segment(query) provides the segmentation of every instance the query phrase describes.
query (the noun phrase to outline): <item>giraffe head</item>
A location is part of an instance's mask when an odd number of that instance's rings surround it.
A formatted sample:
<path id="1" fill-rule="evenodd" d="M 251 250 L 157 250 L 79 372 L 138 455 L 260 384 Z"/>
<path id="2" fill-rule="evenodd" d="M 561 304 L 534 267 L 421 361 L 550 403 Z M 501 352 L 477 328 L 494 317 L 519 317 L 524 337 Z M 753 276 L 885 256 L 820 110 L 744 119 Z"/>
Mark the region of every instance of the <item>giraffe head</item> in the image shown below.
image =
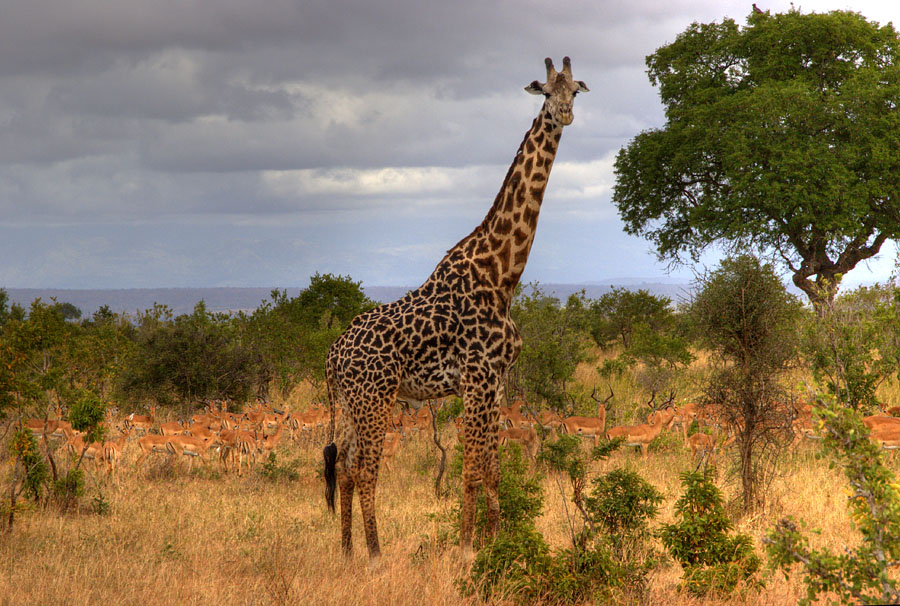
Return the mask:
<path id="1" fill-rule="evenodd" d="M 573 120 L 573 113 L 572 108 L 575 95 L 580 92 L 589 92 L 588 88 L 584 82 L 573 80 L 571 72 L 571 60 L 567 56 L 563 60 L 563 69 L 560 73 L 556 71 L 550 58 L 544 59 L 547 71 L 547 82 L 542 84 L 536 80 L 524 88 L 527 92 L 537 95 L 544 95 L 546 100 L 544 105 L 549 111 L 553 119 L 564 125 L 570 125 Z"/>

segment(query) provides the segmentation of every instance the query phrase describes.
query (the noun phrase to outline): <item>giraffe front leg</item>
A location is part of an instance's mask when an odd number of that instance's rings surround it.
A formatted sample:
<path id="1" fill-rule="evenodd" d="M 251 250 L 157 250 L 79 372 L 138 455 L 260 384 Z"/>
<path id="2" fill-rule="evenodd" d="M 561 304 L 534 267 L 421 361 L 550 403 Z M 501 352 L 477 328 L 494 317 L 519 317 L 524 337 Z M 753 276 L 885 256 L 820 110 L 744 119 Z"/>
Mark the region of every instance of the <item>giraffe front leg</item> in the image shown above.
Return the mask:
<path id="1" fill-rule="evenodd" d="M 481 473 L 478 463 L 480 449 L 475 447 L 475 436 L 467 429 L 465 437 L 463 464 L 463 482 L 464 494 L 460 525 L 460 544 L 463 557 L 467 559 L 471 557 L 472 549 L 472 538 L 474 525 L 475 507 L 478 490 L 481 485 Z"/>
<path id="2" fill-rule="evenodd" d="M 360 507 L 363 519 L 365 533 L 368 551 L 371 565 L 377 564 L 380 556 L 380 547 L 377 529 L 377 522 L 375 512 L 375 492 L 377 480 L 377 470 L 374 474 L 364 471 L 358 483 Z"/>
<path id="3" fill-rule="evenodd" d="M 500 521 L 499 488 L 500 474 L 499 465 L 498 436 L 497 432 L 489 432 L 486 436 L 486 446 L 481 452 L 482 475 L 488 518 L 488 537 L 492 539 L 497 536 Z"/>

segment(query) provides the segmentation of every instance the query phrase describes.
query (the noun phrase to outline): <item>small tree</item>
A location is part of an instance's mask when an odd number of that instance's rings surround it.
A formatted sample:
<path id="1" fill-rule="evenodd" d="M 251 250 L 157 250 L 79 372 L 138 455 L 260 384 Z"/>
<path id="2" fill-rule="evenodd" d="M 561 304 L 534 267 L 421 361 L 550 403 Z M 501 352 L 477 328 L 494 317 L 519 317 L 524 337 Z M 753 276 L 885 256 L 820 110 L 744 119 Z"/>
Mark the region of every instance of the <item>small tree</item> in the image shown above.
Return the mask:
<path id="1" fill-rule="evenodd" d="M 877 408 L 876 389 L 888 378 L 900 372 L 900 287 L 894 284 L 863 287 L 839 296 L 833 301 L 821 304 L 816 314 L 809 317 L 804 330 L 804 349 L 810 361 L 815 377 L 841 402 L 857 410 Z"/>
<path id="2" fill-rule="evenodd" d="M 644 326 L 655 332 L 661 332 L 672 324 L 671 299 L 654 295 L 643 289 L 635 291 L 612 286 L 610 292 L 604 294 L 590 304 L 591 333 L 597 345 L 606 348 L 619 341 L 623 347 L 628 348 L 631 343 L 633 333 L 638 326 Z"/>
<path id="3" fill-rule="evenodd" d="M 36 440 L 30 431 L 20 426 L 13 434 L 9 444 L 10 453 L 13 458 L 13 469 L 7 498 L 0 502 L 0 513 L 6 518 L 5 531 L 10 532 L 13 527 L 15 515 L 19 508 L 17 501 L 23 491 L 28 491 L 36 502 L 40 498 L 43 487 L 49 476 L 48 470 L 41 454 Z"/>
<path id="4" fill-rule="evenodd" d="M 717 408 L 727 425 L 736 428 L 736 439 L 745 512 L 755 508 L 764 500 L 760 485 L 769 470 L 773 469 L 774 458 L 783 443 L 791 424 L 791 409 L 786 404 L 786 395 L 778 381 L 794 362 L 797 343 L 797 330 L 800 307 L 795 298 L 788 293 L 770 265 L 760 263 L 755 257 L 747 255 L 723 260 L 719 268 L 699 281 L 697 295 L 691 305 L 698 325 L 704 327 L 702 338 L 714 353 L 714 367 L 705 390 L 705 404 Z"/>
<path id="5" fill-rule="evenodd" d="M 558 299 L 548 296 L 536 285 L 531 285 L 530 294 L 518 289 L 510 312 L 523 338 L 523 347 L 518 359 L 509 374 L 507 394 L 523 393 L 529 402 L 545 402 L 551 409 L 562 410 L 572 402 L 572 383 L 577 365 L 588 357 L 587 313 L 583 293 L 571 295 L 563 307 Z"/>
<path id="6" fill-rule="evenodd" d="M 701 595 L 712 593 L 729 595 L 739 582 L 749 580 L 757 573 L 760 563 L 759 557 L 754 553 L 750 537 L 742 534 L 731 535 L 732 525 L 725 511 L 722 494 L 713 482 L 711 467 L 699 472 L 688 472 L 681 475 L 685 492 L 675 503 L 676 523 L 664 525 L 659 533 L 661 540 L 672 556 L 684 569 L 683 583 L 690 593 Z"/>

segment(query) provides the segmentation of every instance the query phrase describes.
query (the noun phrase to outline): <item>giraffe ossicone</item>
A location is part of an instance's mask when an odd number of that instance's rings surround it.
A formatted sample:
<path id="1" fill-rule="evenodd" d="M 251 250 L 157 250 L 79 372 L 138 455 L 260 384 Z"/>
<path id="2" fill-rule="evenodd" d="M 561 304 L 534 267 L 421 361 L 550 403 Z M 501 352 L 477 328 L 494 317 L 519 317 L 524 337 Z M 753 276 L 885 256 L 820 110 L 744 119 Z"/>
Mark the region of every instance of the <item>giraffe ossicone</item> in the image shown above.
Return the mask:
<path id="1" fill-rule="evenodd" d="M 388 419 L 397 400 L 422 401 L 456 394 L 464 399 L 463 504 L 460 531 L 462 552 L 471 552 L 476 493 L 480 487 L 485 490 L 491 534 L 499 528 L 499 466 L 498 453 L 499 407 L 505 375 L 520 353 L 522 340 L 509 312 L 514 292 L 524 270 L 534 238 L 542 200 L 564 126 L 572 123 L 574 96 L 589 90 L 584 82 L 573 80 L 568 56 L 557 73 L 550 58 L 545 60 L 547 82 L 532 81 L 524 90 L 546 98 L 518 150 L 496 199 L 481 224 L 447 252 L 425 283 L 402 298 L 358 316 L 331 347 L 326 360 L 327 383 L 332 414 L 332 441 L 324 450 L 327 503 L 333 512 L 335 488 L 340 488 L 341 545 L 346 555 L 352 553 L 351 530 L 353 493 L 357 489 L 370 559 L 377 560 L 380 553 L 375 512 L 375 490 Z M 342 405 L 343 414 L 335 425 L 334 408 Z"/>

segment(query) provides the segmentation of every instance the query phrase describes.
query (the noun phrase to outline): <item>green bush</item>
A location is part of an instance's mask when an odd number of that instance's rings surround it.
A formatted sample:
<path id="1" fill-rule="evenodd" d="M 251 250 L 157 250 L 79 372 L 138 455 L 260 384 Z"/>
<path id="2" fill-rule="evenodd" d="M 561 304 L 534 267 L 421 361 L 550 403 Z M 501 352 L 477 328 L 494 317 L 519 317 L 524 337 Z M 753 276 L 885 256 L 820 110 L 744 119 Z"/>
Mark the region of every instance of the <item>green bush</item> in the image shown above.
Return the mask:
<path id="1" fill-rule="evenodd" d="M 500 510 L 500 532 L 511 532 L 521 527 L 533 526 L 535 519 L 541 514 L 543 503 L 543 495 L 540 475 L 530 471 L 528 460 L 523 456 L 521 448 L 517 443 L 499 448 L 500 468 L 500 480 L 498 488 L 498 494 Z M 473 545 L 477 549 L 484 545 L 488 527 L 488 514 L 485 496 L 481 493 L 476 500 L 476 504 Z M 462 491 L 457 482 L 459 498 L 452 514 L 454 534 L 458 538 L 462 504 Z M 460 478 L 462 469 L 462 448 L 457 446 L 451 466 L 451 477 Z"/>
<path id="2" fill-rule="evenodd" d="M 552 552 L 534 526 L 534 520 L 540 512 L 540 494 L 527 494 L 521 483 L 510 483 L 501 493 L 501 510 L 517 514 L 516 522 L 501 518 L 501 531 L 496 540 L 485 545 L 476 556 L 470 576 L 462 582 L 463 593 L 476 594 L 489 601 L 507 600 L 519 604 L 547 603 L 558 604 L 579 604 L 587 602 L 604 602 L 616 597 L 614 592 L 643 592 L 646 574 L 657 562 L 644 540 L 649 534 L 647 524 L 655 515 L 662 496 L 637 474 L 626 470 L 616 470 L 593 481 L 593 491 L 587 496 L 581 494 L 587 481 L 588 455 L 583 452 L 578 436 L 563 436 L 559 441 L 548 442 L 540 458 L 552 471 L 567 474 L 574 488 L 576 509 L 582 517 L 583 525 L 579 531 L 572 525 L 572 547 Z M 602 445 L 590 453 L 592 458 L 605 458 L 620 445 L 620 441 Z M 501 466 L 501 487 L 516 468 L 508 462 Z"/>
<path id="3" fill-rule="evenodd" d="M 290 482 L 297 481 L 300 476 L 298 469 L 299 463 L 296 459 L 289 462 L 279 463 L 275 452 L 273 450 L 268 456 L 263 463 L 259 473 L 264 478 L 270 481 L 275 482 L 287 481 Z"/>
<path id="4" fill-rule="evenodd" d="M 900 558 L 900 487 L 893 472 L 887 468 L 879 448 L 869 438 L 869 432 L 858 413 L 840 405 L 832 397 L 814 410 L 824 426 L 823 449 L 843 466 L 849 484 L 847 506 L 855 528 L 863 537 L 854 549 L 847 548 L 838 556 L 827 550 L 813 550 L 793 520 L 785 519 L 778 522 L 764 540 L 772 567 L 782 569 L 786 576 L 794 565 L 801 564 L 808 593 L 799 603 L 805 605 L 815 602 L 821 593 L 835 593 L 843 604 L 897 603 L 900 599 L 895 569 Z"/>
<path id="5" fill-rule="evenodd" d="M 12 436 L 9 447 L 11 455 L 21 464 L 25 472 L 23 483 L 21 488 L 36 501 L 40 499 L 42 490 L 49 477 L 49 470 L 40 452 L 38 443 L 32 432 L 24 428 L 19 428 Z"/>
<path id="6" fill-rule="evenodd" d="M 707 469 L 701 472 L 687 472 L 681 475 L 685 493 L 676 501 L 675 511 L 678 522 L 663 526 L 659 533 L 660 538 L 672 557 L 681 564 L 684 570 L 683 585 L 690 593 L 701 596 L 709 594 L 730 595 L 740 581 L 751 582 L 755 577 L 760 565 L 760 559 L 754 552 L 751 539 L 746 534 L 730 535 L 732 525 L 726 514 L 722 494 L 713 482 L 711 470 Z"/>
<path id="7" fill-rule="evenodd" d="M 663 500 L 662 494 L 636 472 L 619 468 L 593 480 L 594 488 L 590 496 L 585 498 L 585 508 L 611 546 L 613 552 L 620 560 L 626 557 L 629 550 L 638 546 L 649 534 L 648 524 L 657 514 L 659 505 Z"/>

